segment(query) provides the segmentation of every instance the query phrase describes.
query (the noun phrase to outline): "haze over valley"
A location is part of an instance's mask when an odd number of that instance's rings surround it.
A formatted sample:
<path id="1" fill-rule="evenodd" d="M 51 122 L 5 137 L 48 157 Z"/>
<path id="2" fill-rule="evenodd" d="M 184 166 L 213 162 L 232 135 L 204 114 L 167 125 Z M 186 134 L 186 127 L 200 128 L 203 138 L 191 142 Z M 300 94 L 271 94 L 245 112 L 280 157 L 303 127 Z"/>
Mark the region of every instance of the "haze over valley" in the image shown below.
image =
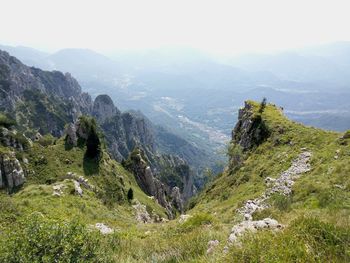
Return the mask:
<path id="1" fill-rule="evenodd" d="M 322 1 L 316 0 L 248 0 L 152 0 L 46 1 L 3 0 L 1 4 L 0 35 L 0 262 L 12 263 L 53 262 L 149 263 L 306 262 L 350 262 L 350 30 L 349 2 L 345 0 Z"/>

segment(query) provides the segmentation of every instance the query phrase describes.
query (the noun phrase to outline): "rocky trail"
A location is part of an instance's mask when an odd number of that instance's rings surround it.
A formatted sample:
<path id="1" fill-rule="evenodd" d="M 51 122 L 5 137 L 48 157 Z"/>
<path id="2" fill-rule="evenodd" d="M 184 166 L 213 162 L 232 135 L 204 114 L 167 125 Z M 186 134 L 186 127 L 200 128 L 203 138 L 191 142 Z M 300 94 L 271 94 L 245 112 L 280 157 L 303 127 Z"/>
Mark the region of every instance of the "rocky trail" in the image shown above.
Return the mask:
<path id="1" fill-rule="evenodd" d="M 296 179 L 297 179 L 304 173 L 310 171 L 311 167 L 309 163 L 312 154 L 309 152 L 304 150 L 292 163 L 290 167 L 285 171 L 276 179 L 267 177 L 265 181 L 267 188 L 265 192 L 258 198 L 246 201 L 243 207 L 239 208 L 237 211 L 239 215 L 243 216 L 243 220 L 239 223 L 233 226 L 228 241 L 228 245 L 240 245 L 239 239 L 245 232 L 249 231 L 254 233 L 258 230 L 263 229 L 277 230 L 283 227 L 276 219 L 266 218 L 262 220 L 253 220 L 253 214 L 254 212 L 263 210 L 269 207 L 268 200 L 275 193 L 281 194 L 287 196 L 291 194 L 293 185 Z M 228 251 L 228 246 L 226 246 L 224 250 Z"/>

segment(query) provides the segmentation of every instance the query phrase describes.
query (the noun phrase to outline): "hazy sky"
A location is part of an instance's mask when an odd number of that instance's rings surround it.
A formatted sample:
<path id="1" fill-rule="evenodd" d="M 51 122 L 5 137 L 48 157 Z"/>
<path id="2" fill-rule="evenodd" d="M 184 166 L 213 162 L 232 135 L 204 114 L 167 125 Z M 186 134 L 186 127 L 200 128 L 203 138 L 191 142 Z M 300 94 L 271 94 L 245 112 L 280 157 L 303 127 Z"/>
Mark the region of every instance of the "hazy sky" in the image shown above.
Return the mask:
<path id="1" fill-rule="evenodd" d="M 202 0 L 176 0 L 172 1 L 164 0 L 57 0 L 0 0 L 0 5 L 2 10 L 0 18 L 0 44 L 23 45 L 46 50 L 54 50 L 67 47 L 89 48 L 101 51 L 109 51 L 114 49 L 137 48 L 154 48 L 166 45 L 184 45 L 219 53 L 234 53 L 256 51 L 267 51 L 342 40 L 350 40 L 350 14 L 350 0 L 238 0 L 225 1 L 217 0 L 208 1 Z"/>

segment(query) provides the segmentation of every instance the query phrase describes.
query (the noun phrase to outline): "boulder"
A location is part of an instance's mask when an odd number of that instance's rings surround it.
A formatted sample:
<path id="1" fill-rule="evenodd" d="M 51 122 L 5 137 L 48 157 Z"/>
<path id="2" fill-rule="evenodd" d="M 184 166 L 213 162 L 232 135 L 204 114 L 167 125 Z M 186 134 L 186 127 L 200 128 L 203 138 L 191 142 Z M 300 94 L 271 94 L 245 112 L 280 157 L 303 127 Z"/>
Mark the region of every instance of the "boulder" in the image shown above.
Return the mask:
<path id="1" fill-rule="evenodd" d="M 146 206 L 141 204 L 137 199 L 135 202 L 135 205 L 133 205 L 133 209 L 134 208 L 136 213 L 135 217 L 138 222 L 145 223 L 152 223 L 153 221 L 150 216 L 146 209 Z"/>
<path id="2" fill-rule="evenodd" d="M 95 228 L 97 228 L 100 232 L 100 233 L 104 235 L 113 233 L 114 231 L 114 230 L 103 223 L 97 223 L 95 224 Z"/>
<path id="3" fill-rule="evenodd" d="M 10 152 L 12 153 L 4 154 L 0 155 L 0 188 L 6 188 L 9 192 L 13 192 L 16 188 L 24 184 L 25 180 L 25 173 L 20 163 L 16 158 L 14 152 Z"/>
<path id="4" fill-rule="evenodd" d="M 208 243 L 208 247 L 206 253 L 209 254 L 210 254 L 214 251 L 215 247 L 217 247 L 218 246 L 220 242 L 217 240 L 210 240 Z"/>

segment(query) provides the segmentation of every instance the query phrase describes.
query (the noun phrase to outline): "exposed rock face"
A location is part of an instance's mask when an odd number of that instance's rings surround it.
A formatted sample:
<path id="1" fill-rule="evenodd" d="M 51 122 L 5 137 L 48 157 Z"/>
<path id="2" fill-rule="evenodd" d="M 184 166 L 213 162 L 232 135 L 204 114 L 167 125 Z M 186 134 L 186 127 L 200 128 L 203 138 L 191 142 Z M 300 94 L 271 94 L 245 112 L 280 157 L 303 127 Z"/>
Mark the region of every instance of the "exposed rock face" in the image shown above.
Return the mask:
<path id="1" fill-rule="evenodd" d="M 21 134 L 18 134 L 17 131 L 13 130 L 10 130 L 4 127 L 0 127 L 0 143 L 6 147 L 11 147 L 17 150 L 22 151 L 30 144 L 29 140 Z"/>
<path id="2" fill-rule="evenodd" d="M 173 187 L 172 190 L 172 191 L 170 196 L 172 200 L 172 204 L 176 209 L 182 213 L 184 210 L 184 206 L 180 191 L 181 190 L 177 187 Z"/>
<path id="3" fill-rule="evenodd" d="M 73 146 L 77 146 L 77 142 L 78 140 L 77 136 L 76 125 L 72 123 L 69 123 L 66 128 L 65 132 L 66 136 L 66 142 L 71 145 Z"/>
<path id="4" fill-rule="evenodd" d="M 136 200 L 136 204 L 132 206 L 135 210 L 136 214 L 136 219 L 138 222 L 145 223 L 152 223 L 153 221 L 146 209 L 146 206 L 141 204 L 138 200 Z"/>
<path id="5" fill-rule="evenodd" d="M 9 153 L 11 154 L 4 154 L 0 155 L 0 188 L 5 188 L 9 191 L 7 192 L 13 192 L 17 187 L 22 186 L 25 181 L 25 173 L 21 166 L 20 162 L 17 160 L 14 153 Z"/>
<path id="6" fill-rule="evenodd" d="M 114 105 L 110 97 L 106 95 L 97 96 L 93 104 L 90 96 L 86 93 L 82 93 L 81 89 L 77 81 L 68 73 L 64 74 L 57 71 L 50 72 L 26 66 L 6 52 L 0 51 L 0 109 L 10 114 L 24 131 L 29 128 L 42 134 L 50 133 L 55 136 L 60 137 L 65 133 L 69 144 L 76 146 L 79 137 L 83 138 L 87 134 L 79 124 L 78 117 L 83 114 L 92 115 L 96 118 L 104 132 L 109 152 L 119 162 L 128 158 L 131 152 L 137 147 L 143 150 L 148 159 L 149 171 L 145 170 L 145 180 L 152 173 L 153 178 L 158 180 L 148 180 L 147 184 L 150 191 L 164 207 L 169 205 L 164 196 L 170 195 L 172 187 L 179 187 L 182 199 L 187 199 L 195 193 L 194 178 L 195 174 L 191 172 L 187 164 L 180 158 L 160 155 L 157 149 L 167 149 L 171 146 L 170 150 L 183 149 L 180 153 L 185 153 L 186 159 L 188 155 L 195 156 L 195 148 L 185 141 L 180 139 L 173 135 L 170 141 L 177 141 L 176 145 L 168 144 L 167 138 L 170 133 L 162 133 L 161 140 L 156 140 L 156 127 L 139 112 L 127 112 L 121 113 Z M 168 170 L 162 174 L 169 173 L 165 177 L 159 175 L 163 169 Z M 172 182 L 168 179 L 174 175 L 178 178 Z M 176 206 L 182 207 L 178 199 Z M 65 130 L 66 123 L 70 123 Z M 8 142 L 14 145 L 17 142 Z"/>
<path id="7" fill-rule="evenodd" d="M 102 123 L 107 119 L 112 117 L 116 115 L 117 111 L 117 109 L 114 104 L 111 98 L 107 95 L 100 95 L 96 97 L 94 101 L 92 114 L 95 116 L 98 121 Z"/>
<path id="8" fill-rule="evenodd" d="M 153 164 L 155 176 L 161 180 L 165 184 L 172 188 L 177 187 L 179 191 L 182 202 L 186 201 L 196 193 L 197 189 L 194 182 L 195 178 L 195 173 L 187 163 L 186 161 L 176 155 L 162 154 L 154 156 L 154 164 Z"/>
<path id="9" fill-rule="evenodd" d="M 180 191 L 175 206 L 183 207 L 183 202 L 191 197 L 195 192 L 194 180 L 195 174 L 184 160 L 177 156 L 169 154 L 159 154 L 155 136 L 156 133 L 152 124 L 140 113 L 131 112 L 121 113 L 114 105 L 110 97 L 106 95 L 100 95 L 95 100 L 93 110 L 93 114 L 96 118 L 104 131 L 109 149 L 114 158 L 120 161 L 127 159 L 131 153 L 136 147 L 141 149 L 149 167 L 142 167 L 143 172 L 137 171 L 137 174 L 142 174 L 142 177 L 137 176 L 142 189 L 148 189 L 148 194 L 154 195 L 161 204 L 166 204 L 162 200 L 163 192 L 167 192 L 171 196 L 171 188 L 177 186 Z M 162 184 L 166 185 L 169 190 L 163 191 Z M 149 178 L 156 178 L 156 180 Z"/>
<path id="10" fill-rule="evenodd" d="M 82 92 L 78 82 L 68 73 L 64 74 L 57 71 L 50 72 L 26 66 L 17 59 L 11 56 L 6 52 L 0 50 L 0 109 L 16 117 L 18 122 L 30 128 L 37 128 L 43 134 L 50 133 L 56 136 L 61 136 L 63 132 L 65 123 L 74 122 L 82 114 L 89 114 L 92 109 L 92 104 L 91 97 L 87 94 Z M 14 114 L 20 112 L 23 114 Z"/>
<path id="11" fill-rule="evenodd" d="M 149 123 L 143 118 L 138 115 L 127 112 L 122 113 L 115 107 L 111 98 L 107 95 L 100 95 L 95 100 L 93 110 L 93 115 L 97 120 L 104 132 L 108 145 L 109 150 L 113 157 L 120 162 L 121 161 L 128 158 L 129 154 L 137 147 L 142 148 L 148 157 L 155 152 L 155 143 L 154 134 L 151 129 Z"/>
<path id="12" fill-rule="evenodd" d="M 241 146 L 243 150 L 247 150 L 252 148 L 258 145 L 263 141 L 269 136 L 269 132 L 260 114 L 254 114 L 252 105 L 248 102 L 245 102 L 245 106 L 239 110 L 238 121 L 232 133 L 232 137 L 233 143 Z"/>
<path id="13" fill-rule="evenodd" d="M 127 168 L 134 173 L 137 182 L 141 189 L 147 194 L 154 197 L 158 202 L 161 205 L 166 209 L 169 218 L 173 219 L 174 215 L 173 212 L 173 208 L 168 200 L 169 194 L 169 189 L 162 183 L 156 178 L 154 176 L 150 167 L 144 159 L 142 150 L 138 149 L 132 153 L 129 159 L 127 164 Z"/>

